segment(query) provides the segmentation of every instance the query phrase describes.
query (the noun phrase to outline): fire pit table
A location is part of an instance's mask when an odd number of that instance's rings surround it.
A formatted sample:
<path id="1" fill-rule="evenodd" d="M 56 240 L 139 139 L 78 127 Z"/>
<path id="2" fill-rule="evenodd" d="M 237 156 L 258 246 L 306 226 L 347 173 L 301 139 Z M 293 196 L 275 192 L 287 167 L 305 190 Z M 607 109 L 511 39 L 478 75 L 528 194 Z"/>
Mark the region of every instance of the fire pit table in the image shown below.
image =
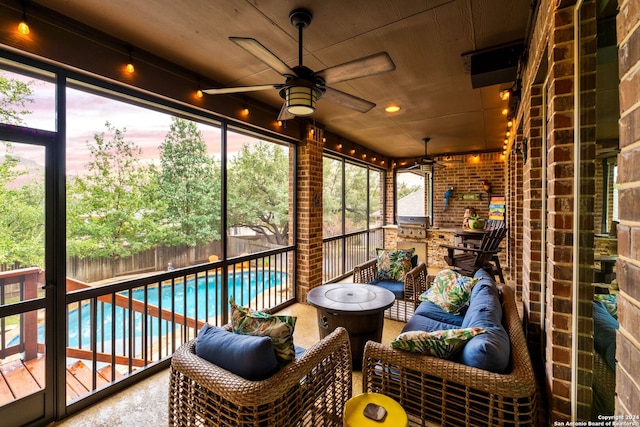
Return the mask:
<path id="1" fill-rule="evenodd" d="M 384 319 L 384 311 L 394 304 L 395 297 L 393 293 L 383 288 L 367 284 L 341 283 L 335 283 L 316 287 L 309 291 L 307 298 L 309 304 L 316 307 L 320 339 L 328 335 L 340 325 L 348 331 L 351 346 L 353 369 L 361 370 L 364 347 L 368 340 L 381 342 Z"/>

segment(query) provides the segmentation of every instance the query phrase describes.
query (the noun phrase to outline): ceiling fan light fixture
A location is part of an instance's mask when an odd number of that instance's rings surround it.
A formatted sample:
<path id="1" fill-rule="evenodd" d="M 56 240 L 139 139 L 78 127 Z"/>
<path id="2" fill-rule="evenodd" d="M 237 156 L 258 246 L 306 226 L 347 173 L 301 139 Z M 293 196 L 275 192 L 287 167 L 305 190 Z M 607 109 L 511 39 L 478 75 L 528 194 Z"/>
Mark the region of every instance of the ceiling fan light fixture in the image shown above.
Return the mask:
<path id="1" fill-rule="evenodd" d="M 393 113 L 400 111 L 401 107 L 397 105 L 390 105 L 385 108 L 385 110 L 386 112 Z"/>
<path id="2" fill-rule="evenodd" d="M 318 98 L 317 89 L 313 87 L 303 86 L 290 86 L 285 89 L 285 96 L 286 110 L 291 114 L 295 116 L 307 116 L 313 114 L 315 111 L 315 105 Z"/>

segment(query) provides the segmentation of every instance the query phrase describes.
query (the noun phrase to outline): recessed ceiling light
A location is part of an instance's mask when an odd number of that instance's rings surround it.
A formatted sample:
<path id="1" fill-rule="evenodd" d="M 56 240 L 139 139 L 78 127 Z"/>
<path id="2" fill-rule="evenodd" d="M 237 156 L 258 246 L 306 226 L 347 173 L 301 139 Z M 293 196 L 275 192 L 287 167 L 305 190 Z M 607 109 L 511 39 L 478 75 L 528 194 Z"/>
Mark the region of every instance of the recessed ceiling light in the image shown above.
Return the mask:
<path id="1" fill-rule="evenodd" d="M 398 112 L 400 109 L 400 107 L 396 105 L 389 105 L 391 106 L 387 106 L 385 109 L 386 112 L 393 113 Z"/>

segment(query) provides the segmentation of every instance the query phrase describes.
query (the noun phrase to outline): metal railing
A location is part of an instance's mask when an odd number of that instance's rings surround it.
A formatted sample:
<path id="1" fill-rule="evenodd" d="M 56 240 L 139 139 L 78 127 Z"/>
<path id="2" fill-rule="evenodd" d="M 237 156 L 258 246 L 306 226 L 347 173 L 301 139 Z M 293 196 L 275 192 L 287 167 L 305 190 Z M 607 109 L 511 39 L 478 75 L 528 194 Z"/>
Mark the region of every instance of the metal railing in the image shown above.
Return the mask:
<path id="1" fill-rule="evenodd" d="M 371 229 L 323 239 L 323 283 L 339 280 L 349 275 L 355 266 L 377 256 L 375 250 L 384 246 L 384 232 L 382 228 Z"/>
<path id="2" fill-rule="evenodd" d="M 67 387 L 67 405 L 111 385 L 118 380 L 168 359 L 179 345 L 195 337 L 199 329 L 207 322 L 213 325 L 222 325 L 229 320 L 229 298 L 233 297 L 237 303 L 255 309 L 276 308 L 293 301 L 295 295 L 294 270 L 295 260 L 293 248 L 287 247 L 155 274 L 94 286 L 67 278 L 66 315 L 67 324 L 66 347 L 67 381 L 71 374 L 77 382 L 77 387 Z M 23 351 L 28 342 L 36 342 L 41 354 L 44 350 L 44 321 L 31 331 L 23 328 L 19 337 L 14 337 L 15 344 L 8 345 L 3 339 L 2 351 L 9 354 Z"/>

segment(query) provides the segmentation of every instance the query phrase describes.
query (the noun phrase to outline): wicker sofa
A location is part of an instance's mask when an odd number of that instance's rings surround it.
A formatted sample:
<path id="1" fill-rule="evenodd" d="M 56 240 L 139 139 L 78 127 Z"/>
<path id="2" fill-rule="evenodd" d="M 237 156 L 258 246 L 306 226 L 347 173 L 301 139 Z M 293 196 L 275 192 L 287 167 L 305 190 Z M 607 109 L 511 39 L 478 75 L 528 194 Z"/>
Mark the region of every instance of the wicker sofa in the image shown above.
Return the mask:
<path id="1" fill-rule="evenodd" d="M 495 425 L 506 426 L 525 426 L 536 425 L 536 382 L 521 322 L 517 310 L 513 290 L 507 286 L 495 285 L 500 292 L 503 324 L 510 343 L 510 354 L 506 373 L 497 373 L 449 360 L 393 349 L 389 346 L 370 341 L 365 346 L 363 365 L 363 391 L 383 393 L 397 400 L 405 409 L 414 423 L 423 426 L 428 424 L 479 426 Z"/>
<path id="2" fill-rule="evenodd" d="M 352 368 L 349 338 L 345 328 L 337 328 L 334 332 L 315 344 L 272 376 L 263 381 L 249 381 L 195 355 L 195 339 L 185 343 L 175 351 L 171 362 L 169 392 L 169 426 L 227 426 L 231 427 L 254 426 L 342 426 L 343 407 L 352 394 Z"/>

